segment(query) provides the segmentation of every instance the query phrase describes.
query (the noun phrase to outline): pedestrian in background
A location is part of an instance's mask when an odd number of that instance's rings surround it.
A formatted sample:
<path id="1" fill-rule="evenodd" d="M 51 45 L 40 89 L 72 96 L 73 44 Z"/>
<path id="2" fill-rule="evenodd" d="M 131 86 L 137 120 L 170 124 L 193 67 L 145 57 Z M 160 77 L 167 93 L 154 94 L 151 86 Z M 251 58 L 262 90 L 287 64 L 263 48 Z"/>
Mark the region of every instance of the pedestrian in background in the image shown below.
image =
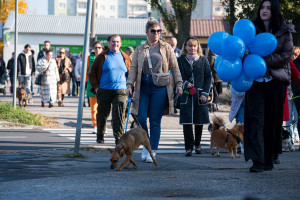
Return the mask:
<path id="1" fill-rule="evenodd" d="M 203 125 L 209 123 L 208 103 L 207 99 L 211 85 L 212 80 L 210 66 L 207 59 L 203 54 L 202 49 L 198 40 L 193 37 L 188 37 L 184 43 L 181 55 L 178 59 L 178 63 L 182 78 L 183 82 L 183 86 L 182 87 L 184 91 L 182 96 L 180 98 L 180 124 L 183 125 L 183 131 L 185 143 L 185 149 L 186 151 L 185 156 L 192 156 L 192 152 L 195 146 L 195 152 L 200 155 L 202 151 L 200 144 L 202 135 Z M 193 134 L 193 124 L 194 126 L 194 130 L 195 134 Z"/>
<path id="2" fill-rule="evenodd" d="M 31 82 L 31 87 L 32 95 L 34 95 L 33 88 L 33 77 L 35 76 L 35 72 L 32 73 Z M 33 50 L 31 50 L 32 58 L 33 58 L 33 62 L 35 62 L 34 57 L 35 51 Z"/>
<path id="3" fill-rule="evenodd" d="M 17 61 L 17 65 L 18 73 L 19 84 L 23 82 L 23 85 L 27 93 L 27 96 L 30 100 L 30 95 L 32 95 L 31 86 L 31 82 L 32 76 L 35 72 L 35 62 L 31 52 L 31 47 L 28 43 L 24 46 L 24 50 L 18 55 Z"/>
<path id="4" fill-rule="evenodd" d="M 14 71 L 14 52 L 12 52 L 12 56 L 9 60 L 7 66 L 7 70 L 9 71 L 10 81 L 11 83 L 10 92 L 13 93 L 13 87 Z"/>
<path id="5" fill-rule="evenodd" d="M 95 41 L 93 45 L 93 50 L 90 54 L 88 58 L 87 67 L 87 74 L 86 78 L 87 84 L 86 82 L 87 90 L 87 96 L 89 100 L 91 109 L 92 123 L 92 124 L 94 128 L 92 132 L 92 134 L 98 133 L 97 132 L 97 109 L 98 107 L 96 95 L 92 92 L 91 91 L 92 87 L 89 81 L 89 78 L 88 73 L 89 73 L 94 62 L 98 55 L 102 52 L 104 48 L 103 44 L 99 41 Z"/>
<path id="6" fill-rule="evenodd" d="M 98 105 L 97 116 L 97 143 L 104 143 L 104 136 L 106 129 L 106 122 L 111 110 L 112 110 L 112 120 L 113 134 L 115 138 L 116 146 L 120 138 L 124 132 L 125 113 L 127 96 L 126 93 L 126 81 L 131 62 L 128 56 L 124 52 L 120 51 L 121 44 L 121 37 L 116 34 L 111 37 L 109 44 L 109 50 L 103 51 L 95 60 L 93 64 L 89 73 L 89 81 L 92 87 L 91 91 L 96 93 L 97 101 Z"/>
<path id="7" fill-rule="evenodd" d="M 73 91 L 72 92 L 72 96 L 76 96 L 76 92 L 75 94 L 76 90 L 74 89 L 77 89 L 77 97 L 78 95 L 78 87 L 76 77 L 74 72 L 71 72 L 70 75 L 72 83 L 72 90 L 70 88 L 69 91 Z M 73 56 L 72 52 L 70 50 L 68 53 L 68 57 L 70 60 L 73 67 L 75 68 L 77 62 Z M 70 96 L 71 95 L 69 92 L 68 96 Z M 71 83 L 70 86 L 71 88 Z"/>
<path id="8" fill-rule="evenodd" d="M 131 68 L 127 82 L 127 94 L 132 95 L 133 94 L 130 112 L 136 115 L 142 127 L 147 133 L 149 138 L 153 156 L 155 156 L 157 151 L 161 133 L 161 121 L 163 114 L 174 114 L 174 88 L 180 97 L 182 93 L 182 80 L 173 48 L 167 43 L 159 39 L 162 30 L 158 21 L 151 17 L 146 24 L 146 28 L 147 40 L 145 44 L 141 45 L 136 48 L 133 56 Z M 174 75 L 168 80 L 170 81 L 167 85 L 162 87 L 154 85 L 152 77 L 153 73 L 158 74 L 169 73 L 170 69 Z M 142 160 L 148 162 L 153 162 L 153 161 L 148 152 L 144 147 L 142 154 Z M 150 128 L 150 135 L 147 126 L 147 116 L 149 116 Z"/>
<path id="9" fill-rule="evenodd" d="M 57 98 L 57 83 L 58 83 L 60 79 L 57 66 L 56 60 L 52 58 L 54 53 L 50 50 L 46 52 L 46 57 L 39 60 L 37 64 L 37 70 L 39 73 L 43 73 L 43 75 L 41 81 L 40 90 L 40 94 L 42 105 L 40 106 L 45 107 L 45 103 L 49 103 L 49 108 L 53 107 L 55 102 Z"/>
<path id="10" fill-rule="evenodd" d="M 79 57 L 76 61 L 76 63 L 74 71 L 75 76 L 76 80 L 76 95 L 77 97 L 79 93 L 78 89 L 79 91 L 81 77 L 82 65 L 83 59 L 82 61 L 83 53 L 82 51 L 79 55 Z"/>
<path id="11" fill-rule="evenodd" d="M 65 56 L 65 52 L 66 53 L 64 48 L 61 48 L 59 51 L 59 55 L 56 59 L 57 64 L 60 78 L 60 80 L 57 85 L 58 88 L 57 89 L 58 95 L 57 93 L 58 99 L 58 106 L 64 106 L 63 104 L 64 96 L 70 92 L 70 84 L 71 78 L 70 74 L 73 70 L 73 67 L 71 62 L 69 58 Z"/>
<path id="12" fill-rule="evenodd" d="M 261 172 L 265 170 L 272 170 L 274 167 L 274 162 L 277 158 L 280 150 L 279 146 L 281 141 L 281 134 L 283 119 L 283 108 L 286 91 L 286 86 L 290 83 L 291 77 L 289 71 L 289 62 L 292 56 L 293 42 L 291 33 L 294 32 L 294 26 L 286 23 L 281 13 L 278 0 L 263 0 L 259 7 L 256 19 L 253 22 L 256 28 L 256 33 L 271 32 L 276 36 L 277 42 L 277 47 L 274 52 L 270 55 L 263 57 L 267 65 L 267 73 L 261 78 L 254 80 L 252 87 L 246 92 L 245 101 L 245 121 L 244 126 L 245 130 L 244 135 L 245 160 L 247 161 L 251 159 L 253 163 L 249 170 L 251 172 Z"/>
<path id="13" fill-rule="evenodd" d="M 0 57 L 0 81 L 2 78 L 2 76 L 6 74 L 6 69 L 4 59 L 3 61 L 2 57 Z"/>
<path id="14" fill-rule="evenodd" d="M 132 56 L 134 52 L 134 51 L 133 47 L 129 46 L 126 48 L 126 53 L 129 57 L 131 61 L 132 60 Z"/>
<path id="15" fill-rule="evenodd" d="M 172 37 L 169 42 L 169 43 L 174 50 L 174 51 L 176 58 L 179 58 L 181 54 L 181 50 L 177 48 L 177 39 L 174 37 Z"/>
<path id="16" fill-rule="evenodd" d="M 45 58 L 46 54 L 46 52 L 50 50 L 51 46 L 50 41 L 46 40 L 45 42 L 44 40 L 44 46 L 42 50 L 40 51 L 39 52 L 37 58 L 37 63 L 39 59 Z"/>

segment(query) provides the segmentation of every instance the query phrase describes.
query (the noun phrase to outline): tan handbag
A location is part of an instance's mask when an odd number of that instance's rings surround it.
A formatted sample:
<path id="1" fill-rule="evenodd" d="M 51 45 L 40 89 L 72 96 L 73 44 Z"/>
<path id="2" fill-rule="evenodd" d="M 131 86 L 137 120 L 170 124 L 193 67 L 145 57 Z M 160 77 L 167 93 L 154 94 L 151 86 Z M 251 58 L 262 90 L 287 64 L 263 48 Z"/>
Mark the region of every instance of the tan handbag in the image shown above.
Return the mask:
<path id="1" fill-rule="evenodd" d="M 152 69 L 152 65 L 150 57 L 149 49 L 147 47 L 146 52 L 148 60 L 149 67 L 151 71 L 152 75 L 153 84 L 159 87 L 163 87 L 169 85 L 170 83 L 170 73 L 153 73 Z"/>

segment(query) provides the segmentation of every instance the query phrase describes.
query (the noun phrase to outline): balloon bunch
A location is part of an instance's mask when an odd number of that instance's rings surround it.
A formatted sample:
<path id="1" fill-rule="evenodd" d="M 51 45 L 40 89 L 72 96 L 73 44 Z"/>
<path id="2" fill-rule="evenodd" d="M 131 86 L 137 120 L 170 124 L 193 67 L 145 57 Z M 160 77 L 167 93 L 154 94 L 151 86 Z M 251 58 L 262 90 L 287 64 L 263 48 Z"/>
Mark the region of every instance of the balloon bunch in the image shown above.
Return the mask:
<path id="1" fill-rule="evenodd" d="M 277 39 L 273 34 L 267 33 L 261 33 L 256 36 L 256 30 L 254 25 L 249 19 L 240 19 L 234 26 L 233 31 L 233 35 L 221 31 L 213 33 L 208 40 L 208 46 L 212 52 L 218 55 L 215 61 L 214 65 L 217 71 L 219 78 L 227 82 L 231 82 L 233 88 L 237 91 L 244 92 L 251 88 L 254 80 L 261 77 L 266 73 L 267 65 L 262 57 L 269 55 L 277 48 Z"/>

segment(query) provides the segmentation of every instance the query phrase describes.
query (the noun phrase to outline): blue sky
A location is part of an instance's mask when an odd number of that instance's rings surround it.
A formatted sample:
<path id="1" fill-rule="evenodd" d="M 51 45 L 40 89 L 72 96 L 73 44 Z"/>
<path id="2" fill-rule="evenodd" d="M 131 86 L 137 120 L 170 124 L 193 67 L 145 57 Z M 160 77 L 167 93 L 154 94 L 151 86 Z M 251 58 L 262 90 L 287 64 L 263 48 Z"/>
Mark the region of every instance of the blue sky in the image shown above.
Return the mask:
<path id="1" fill-rule="evenodd" d="M 26 4 L 27 2 L 28 10 L 28 14 L 32 14 L 36 9 L 36 14 L 39 15 L 48 15 L 48 0 L 25 0 Z"/>

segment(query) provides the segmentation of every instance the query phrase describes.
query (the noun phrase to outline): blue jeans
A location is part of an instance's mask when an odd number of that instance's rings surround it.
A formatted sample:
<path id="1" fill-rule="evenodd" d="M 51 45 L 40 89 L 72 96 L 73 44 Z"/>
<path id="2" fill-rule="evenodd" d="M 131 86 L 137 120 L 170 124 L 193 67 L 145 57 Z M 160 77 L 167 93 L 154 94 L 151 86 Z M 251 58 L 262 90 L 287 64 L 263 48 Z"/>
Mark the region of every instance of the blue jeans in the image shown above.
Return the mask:
<path id="1" fill-rule="evenodd" d="M 76 84 L 76 79 L 74 74 L 73 73 L 71 80 L 72 78 L 72 96 L 73 96 L 77 95 L 75 94 Z"/>
<path id="2" fill-rule="evenodd" d="M 287 127 L 287 131 L 289 131 L 293 139 L 295 139 L 297 135 L 296 130 L 297 126 L 298 116 L 295 104 L 293 99 L 289 99 L 291 100 L 288 100 L 289 112 L 289 121 L 286 122 Z M 293 127 L 290 126 L 293 125 Z M 294 125 L 292 124 L 295 123 Z"/>
<path id="3" fill-rule="evenodd" d="M 31 86 L 31 75 L 26 76 L 22 75 L 19 75 L 18 80 L 19 78 L 19 84 L 20 84 L 24 81 L 23 85 L 25 89 L 27 94 L 31 94 L 31 88 L 30 90 Z"/>
<path id="4" fill-rule="evenodd" d="M 167 92 L 166 87 L 158 87 L 154 85 L 152 79 L 152 75 L 142 75 L 141 85 L 140 89 L 139 112 L 138 116 L 136 116 L 140 123 L 143 129 L 146 130 L 148 137 L 150 140 L 151 149 L 157 151 L 161 133 L 161 121 L 163 114 L 167 101 Z M 149 135 L 147 125 L 147 116 L 149 110 L 150 135 L 150 138 Z"/>
<path id="5" fill-rule="evenodd" d="M 236 116 L 236 124 L 240 124 L 239 123 L 241 124 L 244 123 L 244 118 L 245 104 L 245 98 L 242 103 Z"/>

